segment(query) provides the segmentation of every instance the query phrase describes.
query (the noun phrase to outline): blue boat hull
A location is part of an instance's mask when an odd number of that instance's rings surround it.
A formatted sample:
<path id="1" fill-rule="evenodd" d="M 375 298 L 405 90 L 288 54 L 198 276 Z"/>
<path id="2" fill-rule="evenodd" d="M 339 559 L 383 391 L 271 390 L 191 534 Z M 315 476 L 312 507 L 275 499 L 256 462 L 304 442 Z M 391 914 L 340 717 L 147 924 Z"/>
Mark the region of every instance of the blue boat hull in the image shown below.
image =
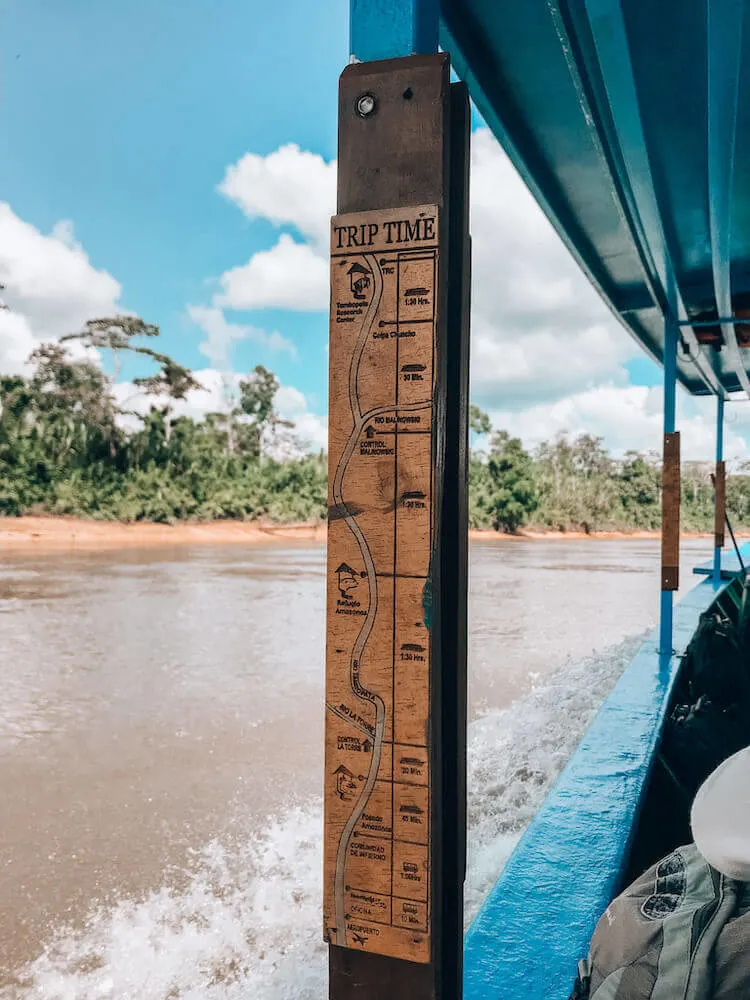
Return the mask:
<path id="1" fill-rule="evenodd" d="M 734 566 L 727 566 L 719 584 L 709 576 L 692 589 L 674 610 L 674 650 L 671 656 L 658 653 L 658 631 L 648 637 L 607 698 L 556 784 L 525 833 L 467 933 L 465 943 L 464 1000 L 567 1000 L 573 987 L 578 959 L 585 956 L 595 925 L 609 903 L 630 878 L 675 846 L 690 839 L 685 810 L 674 810 L 654 765 L 685 652 L 704 613 L 716 605 L 731 614 L 737 600 L 738 576 Z M 750 545 L 743 550 L 744 562 L 750 562 Z"/>

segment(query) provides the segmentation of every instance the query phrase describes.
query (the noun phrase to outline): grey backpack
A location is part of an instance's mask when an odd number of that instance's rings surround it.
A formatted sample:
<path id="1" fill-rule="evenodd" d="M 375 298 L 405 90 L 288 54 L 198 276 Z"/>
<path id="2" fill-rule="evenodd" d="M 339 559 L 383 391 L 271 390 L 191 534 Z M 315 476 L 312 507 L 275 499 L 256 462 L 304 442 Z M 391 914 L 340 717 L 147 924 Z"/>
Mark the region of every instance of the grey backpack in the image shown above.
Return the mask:
<path id="1" fill-rule="evenodd" d="M 721 875 L 702 858 L 694 844 L 679 848 L 641 876 L 610 904 L 597 925 L 591 943 L 588 959 L 579 963 L 579 974 L 572 1000 L 750 1000 L 750 883 L 738 883 Z"/>

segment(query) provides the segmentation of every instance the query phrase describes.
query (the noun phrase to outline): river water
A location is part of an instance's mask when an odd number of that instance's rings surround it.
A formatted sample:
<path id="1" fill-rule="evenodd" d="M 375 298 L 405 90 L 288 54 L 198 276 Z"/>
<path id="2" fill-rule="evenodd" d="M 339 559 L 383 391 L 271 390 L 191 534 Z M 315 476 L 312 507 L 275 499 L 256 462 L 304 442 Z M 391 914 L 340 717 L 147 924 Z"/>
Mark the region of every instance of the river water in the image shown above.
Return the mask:
<path id="1" fill-rule="evenodd" d="M 5 557 L 0 570 L 0 991 L 1 1000 L 323 1000 L 326 994 L 320 911 L 325 552 L 313 545 L 275 548 L 205 547 Z M 469 851 L 466 918 L 471 918 L 531 816 L 656 614 L 659 547 L 654 541 L 487 542 L 471 545 L 470 608 Z M 683 545 L 683 583 L 691 586 L 690 569 L 709 555 L 710 540 L 694 540 Z"/>

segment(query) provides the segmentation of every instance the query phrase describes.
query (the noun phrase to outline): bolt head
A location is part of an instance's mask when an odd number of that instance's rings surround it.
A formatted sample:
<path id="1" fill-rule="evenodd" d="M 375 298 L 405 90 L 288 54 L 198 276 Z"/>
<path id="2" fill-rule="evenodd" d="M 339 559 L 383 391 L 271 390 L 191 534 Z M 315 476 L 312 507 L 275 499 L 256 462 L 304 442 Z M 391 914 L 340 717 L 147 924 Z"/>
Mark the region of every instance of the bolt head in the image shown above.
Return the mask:
<path id="1" fill-rule="evenodd" d="M 364 118 L 373 114 L 376 107 L 376 99 L 372 94 L 366 93 L 358 96 L 356 103 L 356 111 L 359 116 Z"/>

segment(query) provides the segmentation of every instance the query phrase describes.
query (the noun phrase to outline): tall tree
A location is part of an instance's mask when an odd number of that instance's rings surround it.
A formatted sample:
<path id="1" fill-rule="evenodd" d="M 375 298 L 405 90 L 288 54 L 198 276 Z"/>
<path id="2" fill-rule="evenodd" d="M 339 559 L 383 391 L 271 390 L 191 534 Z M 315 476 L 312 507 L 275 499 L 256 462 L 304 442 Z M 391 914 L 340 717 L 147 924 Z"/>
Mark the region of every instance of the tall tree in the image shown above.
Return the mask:
<path id="1" fill-rule="evenodd" d="M 654 528 L 660 524 L 660 484 L 661 474 L 658 466 L 647 461 L 644 456 L 636 452 L 628 451 L 625 456 L 619 476 L 619 489 L 622 506 L 628 517 L 637 527 Z"/>
<path id="2" fill-rule="evenodd" d="M 275 374 L 261 365 L 257 365 L 250 375 L 240 380 L 239 387 L 239 412 L 249 419 L 242 424 L 242 437 L 243 451 L 260 457 L 265 432 L 269 430 L 273 432 L 279 427 L 293 428 L 293 422 L 281 418 L 275 409 L 274 405 L 279 386 L 279 381 Z"/>
<path id="3" fill-rule="evenodd" d="M 488 463 L 488 470 L 492 485 L 490 511 L 495 528 L 514 534 L 538 506 L 538 496 L 533 474 L 532 458 L 524 449 L 519 438 L 510 438 L 506 432 L 498 432 L 493 437 L 492 446 Z"/>
<path id="4" fill-rule="evenodd" d="M 91 458 L 90 448 L 95 447 L 97 440 L 106 442 L 112 456 L 115 452 L 117 406 L 111 393 L 109 381 L 99 368 L 87 360 L 72 360 L 64 347 L 58 343 L 41 345 L 31 353 L 29 360 L 35 369 L 30 384 L 37 413 L 37 426 L 51 454 L 62 462 L 74 450 L 84 461 Z"/>
<path id="5" fill-rule="evenodd" d="M 203 388 L 201 384 L 193 375 L 191 370 L 179 364 L 169 356 L 155 352 L 147 351 L 149 355 L 159 362 L 161 368 L 155 375 L 135 378 L 132 382 L 150 396 L 167 399 L 164 407 L 165 427 L 165 444 L 169 445 L 171 437 L 173 408 L 176 401 L 184 400 L 190 391 Z"/>
<path id="6" fill-rule="evenodd" d="M 145 323 L 140 317 L 127 315 L 112 316 L 89 320 L 85 324 L 83 330 L 63 336 L 59 342 L 78 341 L 85 347 L 100 350 L 111 350 L 113 358 L 114 382 L 118 380 L 121 370 L 121 352 L 127 351 L 154 356 L 154 352 L 147 348 L 132 344 L 133 339 L 139 337 L 153 338 L 160 335 L 160 331 L 157 325 Z"/>
<path id="7" fill-rule="evenodd" d="M 492 424 L 488 414 L 475 404 L 471 404 L 469 411 L 469 426 L 471 431 L 479 435 L 486 435 L 492 433 Z"/>

